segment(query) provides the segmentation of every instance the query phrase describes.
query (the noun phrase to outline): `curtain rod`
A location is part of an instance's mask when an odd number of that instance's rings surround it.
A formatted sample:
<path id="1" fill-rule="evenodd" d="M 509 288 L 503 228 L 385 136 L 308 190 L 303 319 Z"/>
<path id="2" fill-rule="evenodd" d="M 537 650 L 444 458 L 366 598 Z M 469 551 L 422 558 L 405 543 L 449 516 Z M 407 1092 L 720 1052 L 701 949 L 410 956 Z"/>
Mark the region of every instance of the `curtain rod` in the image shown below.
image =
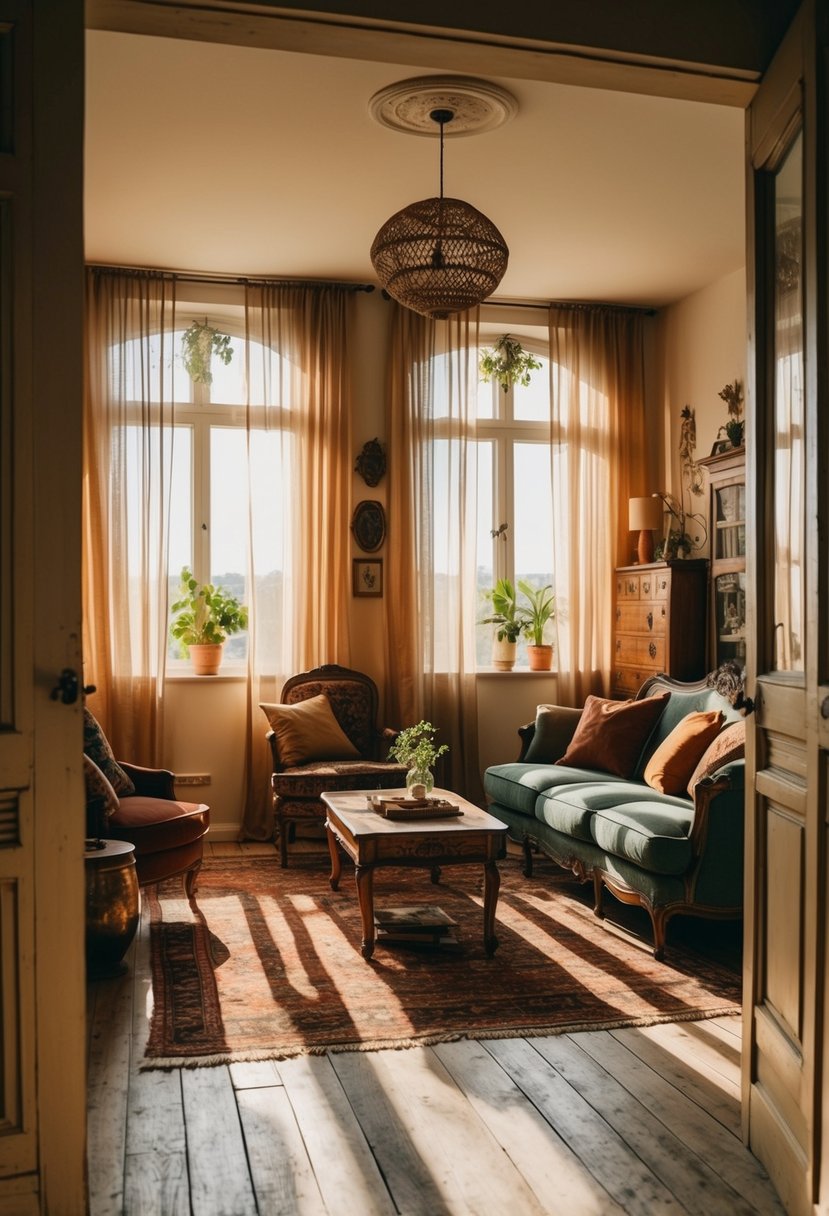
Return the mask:
<path id="1" fill-rule="evenodd" d="M 653 308 L 624 305 L 614 303 L 579 301 L 551 301 L 547 302 L 511 301 L 500 299 L 489 299 L 482 301 L 481 306 L 528 308 L 547 311 L 550 307 L 569 309 L 576 311 L 580 310 L 603 309 L 631 313 L 641 313 L 647 316 L 655 316 L 658 310 Z"/>
<path id="2" fill-rule="evenodd" d="M 363 284 L 344 281 L 289 277 L 285 278 L 269 276 L 244 276 L 216 273 L 205 273 L 143 267 L 96 263 L 87 263 L 88 268 L 114 274 L 148 275 L 173 281 L 212 284 L 242 285 L 249 284 L 262 285 L 339 287 L 353 291 L 371 293 L 376 289 L 373 284 Z"/>

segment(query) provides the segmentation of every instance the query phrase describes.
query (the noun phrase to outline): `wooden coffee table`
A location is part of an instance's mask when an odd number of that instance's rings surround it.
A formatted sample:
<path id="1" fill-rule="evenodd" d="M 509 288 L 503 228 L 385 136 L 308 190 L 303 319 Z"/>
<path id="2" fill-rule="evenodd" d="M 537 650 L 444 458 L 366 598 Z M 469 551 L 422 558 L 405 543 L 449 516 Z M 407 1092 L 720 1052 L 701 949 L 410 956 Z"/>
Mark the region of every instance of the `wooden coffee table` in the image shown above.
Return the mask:
<path id="1" fill-rule="evenodd" d="M 505 856 L 507 827 L 504 823 L 451 792 L 435 788 L 431 796 L 444 798 L 462 809 L 462 817 L 405 821 L 387 819 L 368 807 L 368 795 L 405 798 L 405 789 L 322 793 L 321 797 L 327 808 L 326 828 L 332 867 L 329 883 L 334 891 L 338 889 L 341 872 L 341 848 L 355 863 L 355 875 L 363 932 L 361 950 L 364 959 L 370 959 L 374 951 L 375 935 L 373 896 L 373 874 L 377 867 L 421 867 L 431 869 L 433 881 L 437 881 L 441 866 L 482 863 L 484 869 L 484 942 L 487 955 L 491 958 L 498 945 L 495 929 L 495 913 L 500 882 L 496 861 Z"/>

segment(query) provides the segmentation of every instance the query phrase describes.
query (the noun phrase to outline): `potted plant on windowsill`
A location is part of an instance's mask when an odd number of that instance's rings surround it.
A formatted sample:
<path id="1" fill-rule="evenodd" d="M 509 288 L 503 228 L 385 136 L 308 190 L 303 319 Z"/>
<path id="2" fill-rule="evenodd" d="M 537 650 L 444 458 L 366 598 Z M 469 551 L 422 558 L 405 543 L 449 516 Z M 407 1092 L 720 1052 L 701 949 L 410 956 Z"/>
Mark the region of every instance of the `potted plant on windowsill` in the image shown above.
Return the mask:
<path id="1" fill-rule="evenodd" d="M 195 675 L 216 675 L 221 663 L 223 645 L 227 637 L 246 629 L 248 625 L 248 611 L 237 599 L 211 584 L 199 584 L 188 568 L 183 567 L 180 578 L 179 597 L 170 608 L 173 615 L 170 632 L 186 658 L 189 654 Z"/>
<path id="2" fill-rule="evenodd" d="M 494 670 L 511 671 L 515 664 L 517 644 L 525 623 L 525 613 L 518 607 L 515 589 L 510 580 L 503 578 L 497 581 L 496 586 L 484 593 L 484 597 L 490 602 L 493 611 L 478 622 L 482 624 L 492 624 L 496 626 L 493 639 L 492 662 Z"/>
<path id="3" fill-rule="evenodd" d="M 523 616 L 522 632 L 529 639 L 527 649 L 530 670 L 543 671 L 552 669 L 553 644 L 545 642 L 546 625 L 555 618 L 555 598 L 550 584 L 537 588 L 525 580 L 518 580 L 518 588 L 528 602 L 529 608 L 520 607 L 519 611 Z"/>

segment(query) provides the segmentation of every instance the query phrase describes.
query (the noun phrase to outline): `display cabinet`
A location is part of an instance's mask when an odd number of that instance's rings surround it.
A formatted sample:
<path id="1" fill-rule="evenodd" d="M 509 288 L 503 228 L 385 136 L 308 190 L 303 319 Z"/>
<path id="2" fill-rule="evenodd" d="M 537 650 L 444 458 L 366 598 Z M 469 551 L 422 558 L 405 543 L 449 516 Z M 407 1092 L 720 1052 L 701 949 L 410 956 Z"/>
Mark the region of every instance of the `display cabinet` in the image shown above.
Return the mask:
<path id="1" fill-rule="evenodd" d="M 709 663 L 712 669 L 731 659 L 745 664 L 746 649 L 746 515 L 745 448 L 730 449 L 697 461 L 708 470 L 710 489 L 709 525 L 710 554 Z"/>

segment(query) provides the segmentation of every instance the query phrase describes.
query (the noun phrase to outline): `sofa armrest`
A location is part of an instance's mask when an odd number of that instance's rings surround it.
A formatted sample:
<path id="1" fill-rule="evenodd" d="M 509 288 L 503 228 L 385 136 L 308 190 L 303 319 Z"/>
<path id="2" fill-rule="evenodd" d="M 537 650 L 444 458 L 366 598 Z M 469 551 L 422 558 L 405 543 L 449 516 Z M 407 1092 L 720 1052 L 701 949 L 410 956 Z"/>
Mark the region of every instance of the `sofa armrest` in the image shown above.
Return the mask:
<path id="1" fill-rule="evenodd" d="M 133 782 L 139 795 L 171 800 L 175 800 L 174 775 L 171 771 L 164 769 L 153 769 L 118 761 L 120 766 Z"/>
<path id="2" fill-rule="evenodd" d="M 694 858 L 699 858 L 706 848 L 709 832 L 711 815 L 721 812 L 733 814 L 735 808 L 743 808 L 745 764 L 744 760 L 737 760 L 725 765 L 714 773 L 700 780 L 694 787 L 694 821 L 691 833 L 691 840 Z"/>

